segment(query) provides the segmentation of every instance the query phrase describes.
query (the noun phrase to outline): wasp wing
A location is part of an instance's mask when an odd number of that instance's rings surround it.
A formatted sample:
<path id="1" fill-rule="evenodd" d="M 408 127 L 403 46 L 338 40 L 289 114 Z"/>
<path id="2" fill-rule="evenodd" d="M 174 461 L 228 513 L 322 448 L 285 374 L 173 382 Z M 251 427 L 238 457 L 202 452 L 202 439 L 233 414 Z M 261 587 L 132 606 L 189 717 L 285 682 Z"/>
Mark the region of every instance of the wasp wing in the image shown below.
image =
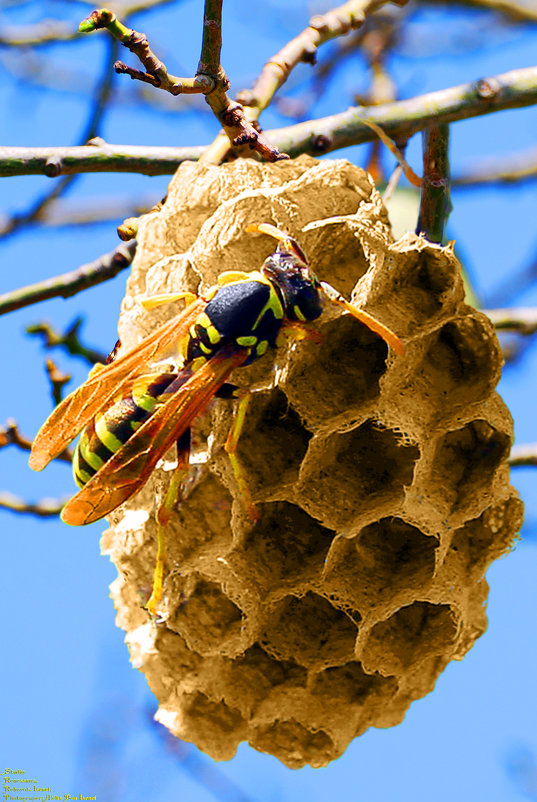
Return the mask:
<path id="1" fill-rule="evenodd" d="M 56 456 L 64 450 L 67 446 L 98 412 L 104 409 L 112 399 L 124 394 L 124 387 L 141 368 L 158 359 L 184 337 L 206 303 L 203 299 L 198 299 L 184 310 L 181 314 L 164 324 L 122 356 L 89 377 L 86 382 L 65 398 L 44 423 L 34 439 L 29 464 L 32 469 L 41 470 Z"/>
<path id="2" fill-rule="evenodd" d="M 63 521 L 72 525 L 88 524 L 101 518 L 116 508 L 144 485 L 159 460 L 204 409 L 233 370 L 247 358 L 247 352 L 234 346 L 229 346 L 222 349 L 177 389 L 100 469 L 88 482 L 64 507 L 61 516 Z M 167 391 L 173 389 L 171 384 Z"/>

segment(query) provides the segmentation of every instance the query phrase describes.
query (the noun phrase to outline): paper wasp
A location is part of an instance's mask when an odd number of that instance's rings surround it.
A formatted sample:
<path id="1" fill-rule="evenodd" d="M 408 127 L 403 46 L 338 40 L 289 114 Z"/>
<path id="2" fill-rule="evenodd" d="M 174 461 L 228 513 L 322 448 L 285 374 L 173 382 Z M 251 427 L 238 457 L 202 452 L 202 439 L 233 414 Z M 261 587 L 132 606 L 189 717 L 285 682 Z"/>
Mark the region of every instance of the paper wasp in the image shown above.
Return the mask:
<path id="1" fill-rule="evenodd" d="M 258 518 L 236 451 L 250 395 L 227 382 L 235 369 L 249 364 L 277 345 L 278 336 L 284 327 L 301 328 L 320 317 L 325 301 L 337 304 L 382 337 L 401 356 L 405 346 L 394 333 L 366 313 L 352 306 L 334 288 L 314 276 L 300 247 L 293 238 L 268 223 L 248 226 L 247 231 L 271 235 L 278 240 L 277 251 L 267 258 L 259 272 L 226 271 L 218 277 L 217 284 L 200 297 L 187 293 L 160 295 L 141 301 L 148 310 L 161 304 L 186 300 L 187 308 L 125 354 L 93 370 L 86 382 L 68 396 L 53 412 L 35 437 L 29 465 L 39 471 L 84 429 L 73 458 L 74 476 L 81 489 L 63 508 L 61 519 L 72 526 L 91 523 L 110 513 L 144 486 L 159 460 L 173 444 L 177 444 L 178 464 L 165 499 L 156 512 L 158 549 L 152 592 L 146 607 L 153 615 L 161 598 L 165 557 L 165 528 L 180 496 L 181 483 L 189 470 L 190 427 L 214 397 L 238 397 L 239 401 L 234 423 L 225 444 L 240 491 L 251 520 Z"/>

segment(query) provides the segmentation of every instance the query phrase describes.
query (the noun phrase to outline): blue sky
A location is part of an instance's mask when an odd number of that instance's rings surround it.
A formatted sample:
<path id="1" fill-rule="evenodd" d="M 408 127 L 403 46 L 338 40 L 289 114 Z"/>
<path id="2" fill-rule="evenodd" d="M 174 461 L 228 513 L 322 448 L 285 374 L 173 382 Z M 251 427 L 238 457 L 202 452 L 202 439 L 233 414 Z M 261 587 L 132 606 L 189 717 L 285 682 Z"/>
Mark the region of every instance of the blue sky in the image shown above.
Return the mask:
<path id="1" fill-rule="evenodd" d="M 98 551 L 102 523 L 80 529 L 0 511 L 4 590 L 1 752 L 5 766 L 22 769 L 58 795 L 96 794 L 100 802 L 120 802 L 227 799 L 291 802 L 304 796 L 315 802 L 339 796 L 358 802 L 447 802 L 486 799 L 491 802 L 537 799 L 536 588 L 537 560 L 535 468 L 514 471 L 512 479 L 527 504 L 527 521 L 517 548 L 489 569 L 489 629 L 463 661 L 447 666 L 432 694 L 412 704 L 402 725 L 388 730 L 371 730 L 353 742 L 345 754 L 326 769 L 292 771 L 243 744 L 234 760 L 218 765 L 186 744 L 178 755 L 150 718 L 154 705 L 143 676 L 131 667 L 107 590 L 116 570 Z M 389 65 L 404 98 L 535 63 L 537 29 L 488 27 L 482 38 L 486 16 L 477 12 L 433 10 L 420 14 L 410 32 L 422 42 L 425 23 L 435 31 L 428 58 L 418 56 L 416 38 L 410 38 Z M 117 318 L 126 276 L 120 274 L 115 280 L 66 301 L 54 300 L 0 319 L 3 378 L 0 396 L 0 422 L 15 416 L 24 434 L 34 434 L 51 409 L 42 351 L 37 340 L 23 336 L 25 325 L 48 318 L 60 330 L 80 314 L 85 315 L 84 340 L 106 352 L 115 342 Z M 478 291 L 485 300 L 536 256 L 537 238 L 535 219 L 537 184 L 520 187 L 455 191 L 448 235 L 455 238 Z M 88 107 L 82 78 L 99 76 L 104 41 L 90 36 L 78 45 L 50 47 L 38 54 L 80 79 L 78 93 L 49 90 L 13 81 L 7 69 L 0 76 L 0 140 L 4 145 L 72 145 L 83 130 Z M 89 227 L 36 229 L 1 243 L 2 292 L 73 268 L 116 246 L 115 221 Z M 277 3 L 260 26 L 255 4 L 225 3 L 223 61 L 235 91 L 251 84 L 261 64 L 307 23 L 306 3 Z M 218 126 L 208 113 L 168 116 L 131 109 L 119 97 L 104 121 L 101 135 L 110 142 L 187 145 L 211 142 Z M 506 154 L 535 145 L 537 111 L 531 107 L 452 125 L 452 170 L 458 172 L 487 154 Z M 198 61 L 202 3 L 192 1 L 168 5 L 132 24 L 145 32 L 174 74 L 190 74 Z M 68 467 L 54 464 L 37 476 L 27 468 L 27 456 L 11 448 L 0 453 L 1 488 L 31 499 L 69 495 L 74 489 Z M 533 346 L 516 365 L 506 368 L 499 390 L 514 415 L 517 443 L 537 442 L 534 396 L 537 350 Z M 163 196 L 168 178 L 107 174 L 82 176 L 67 196 L 73 200 L 127 194 Z M 352 94 L 368 85 L 362 62 L 348 62 L 314 113 L 319 116 L 343 109 L 352 102 Z M 25 209 L 32 196 L 51 187 L 49 178 L 3 178 L 1 195 L 4 214 Z M 84 3 L 51 3 L 23 3 L 9 19 L 28 23 L 54 11 L 75 21 L 87 13 Z M 57 365 L 73 374 L 73 386 L 85 378 L 86 365 L 53 353 Z M 409 160 L 419 171 L 421 142 L 416 136 L 408 149 Z M 351 148 L 345 156 L 363 165 L 367 148 Z M 537 304 L 535 287 L 516 299 L 518 305 Z M 262 120 L 267 128 L 286 122 L 269 111 Z"/>

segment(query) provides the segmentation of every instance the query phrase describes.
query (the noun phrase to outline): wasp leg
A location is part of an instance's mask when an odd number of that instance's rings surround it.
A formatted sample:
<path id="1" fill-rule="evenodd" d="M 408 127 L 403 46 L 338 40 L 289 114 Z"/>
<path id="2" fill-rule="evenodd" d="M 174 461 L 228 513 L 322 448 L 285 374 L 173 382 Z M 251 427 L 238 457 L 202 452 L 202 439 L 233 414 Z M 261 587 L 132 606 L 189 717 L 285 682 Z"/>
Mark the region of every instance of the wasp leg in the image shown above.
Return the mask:
<path id="1" fill-rule="evenodd" d="M 259 519 L 259 512 L 252 499 L 249 487 L 246 478 L 244 470 L 237 456 L 238 440 L 243 429 L 247 410 L 250 400 L 251 394 L 247 391 L 239 391 L 238 402 L 236 410 L 234 422 L 230 430 L 226 441 L 224 447 L 230 461 L 240 493 L 243 499 L 250 520 L 255 524 Z"/>
<path id="2" fill-rule="evenodd" d="M 166 529 L 180 497 L 181 484 L 189 472 L 190 466 L 191 432 L 188 428 L 177 441 L 177 465 L 173 473 L 170 484 L 163 501 L 156 513 L 157 531 L 157 556 L 153 578 L 152 593 L 146 605 L 148 612 L 155 617 L 158 615 L 156 609 L 162 598 L 165 561 L 166 557 Z"/>

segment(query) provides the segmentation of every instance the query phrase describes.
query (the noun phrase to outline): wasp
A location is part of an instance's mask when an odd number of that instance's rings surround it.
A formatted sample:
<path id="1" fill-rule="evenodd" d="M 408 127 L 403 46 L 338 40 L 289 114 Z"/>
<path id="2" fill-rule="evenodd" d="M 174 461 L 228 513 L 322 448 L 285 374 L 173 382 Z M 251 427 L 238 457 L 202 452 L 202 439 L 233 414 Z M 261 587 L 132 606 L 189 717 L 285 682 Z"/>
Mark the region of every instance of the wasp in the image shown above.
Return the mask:
<path id="1" fill-rule="evenodd" d="M 284 328 L 303 330 L 321 315 L 326 302 L 338 305 L 380 335 L 397 354 L 403 356 L 405 348 L 398 336 L 365 312 L 353 306 L 331 286 L 316 277 L 296 239 L 269 223 L 249 225 L 245 231 L 269 235 L 278 240 L 277 250 L 267 258 L 258 272 L 227 271 L 220 274 L 215 285 L 201 296 L 183 292 L 154 296 L 140 302 L 148 310 L 165 303 L 186 302 L 185 309 L 133 348 L 104 366 L 95 366 L 86 382 L 64 399 L 45 422 L 33 442 L 29 464 L 32 469 L 41 470 L 84 429 L 73 456 L 74 478 L 81 490 L 62 509 L 61 520 L 72 525 L 86 525 L 109 514 L 144 486 L 160 458 L 176 443 L 178 464 L 164 499 L 157 510 L 157 555 L 151 595 L 145 607 L 153 616 L 162 597 L 165 559 L 165 528 L 180 498 L 180 487 L 189 470 L 191 426 L 215 396 L 239 399 L 233 424 L 225 445 L 248 515 L 254 523 L 259 518 L 236 452 L 250 394 L 227 381 L 235 370 L 250 364 L 275 347 Z"/>

